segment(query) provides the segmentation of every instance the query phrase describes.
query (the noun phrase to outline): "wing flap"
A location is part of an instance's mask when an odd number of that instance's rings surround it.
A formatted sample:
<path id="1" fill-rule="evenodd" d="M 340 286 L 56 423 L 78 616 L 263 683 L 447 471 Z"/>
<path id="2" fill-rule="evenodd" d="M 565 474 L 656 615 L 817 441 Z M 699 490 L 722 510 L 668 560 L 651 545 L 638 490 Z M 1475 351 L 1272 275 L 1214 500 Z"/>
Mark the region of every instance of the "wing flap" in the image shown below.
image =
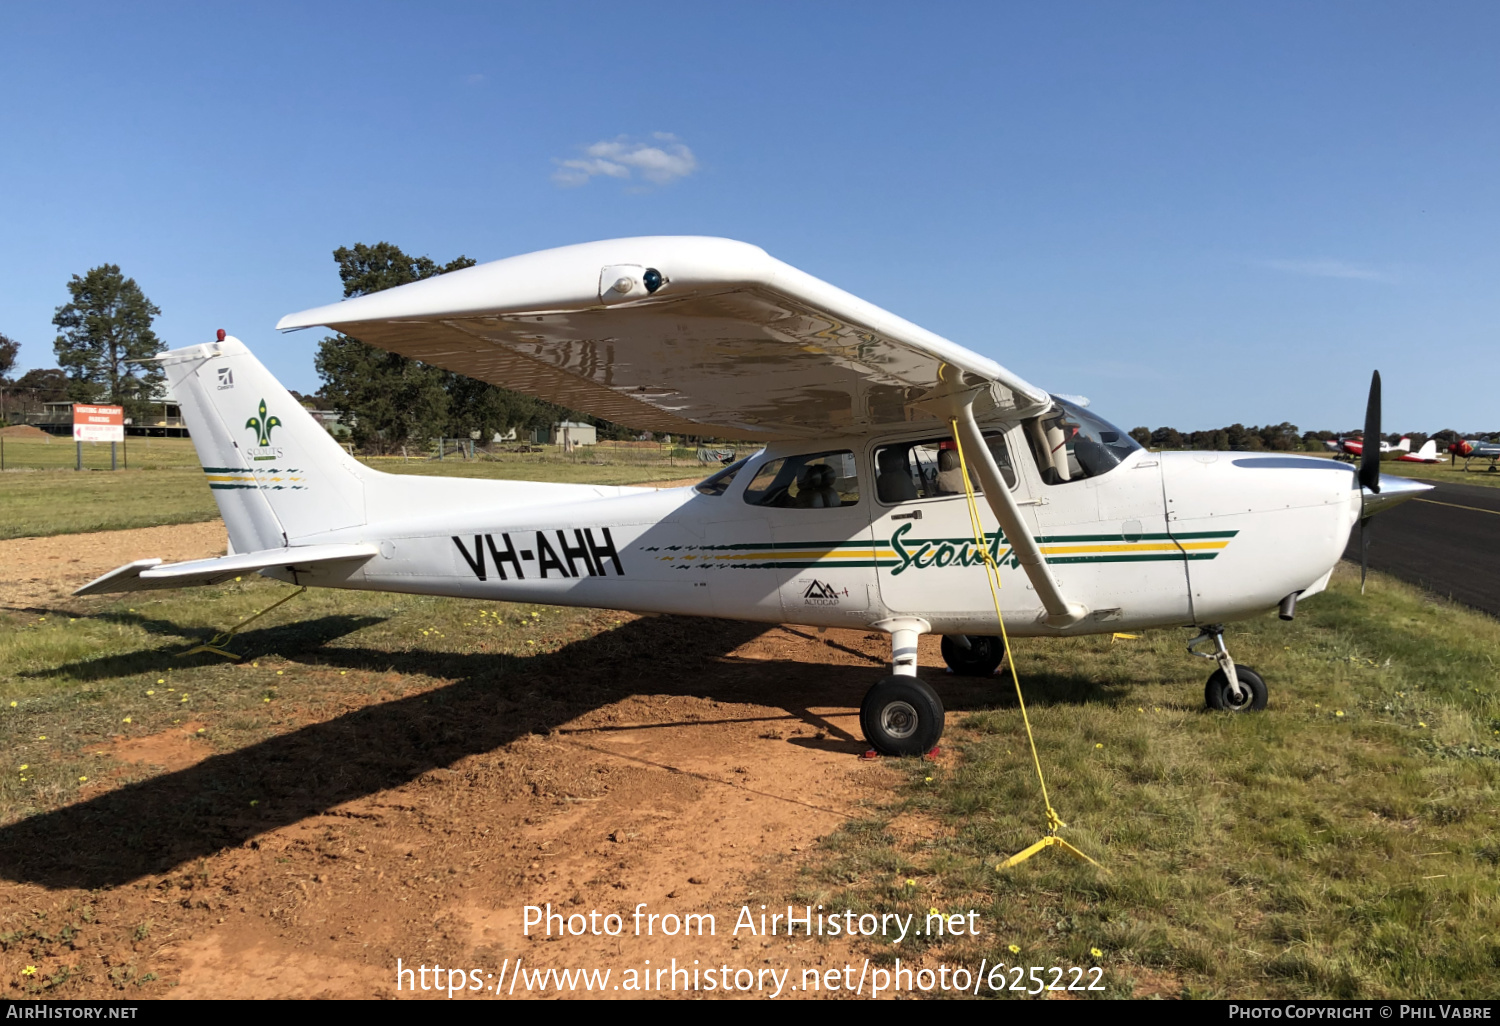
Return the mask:
<path id="1" fill-rule="evenodd" d="M 378 347 L 641 429 L 749 438 L 816 437 L 928 418 L 914 403 L 942 386 L 990 384 L 992 405 L 1022 414 L 1049 402 L 1046 393 L 988 359 L 767 255 L 760 248 L 729 240 L 688 237 L 652 237 L 583 244 L 501 260 L 286 317 L 277 326 L 284 331 L 322 324 Z"/>
<path id="2" fill-rule="evenodd" d="M 340 545 L 295 546 L 164 565 L 159 558 L 133 561 L 90 582 L 74 592 L 75 596 L 123 592 L 170 589 L 219 584 L 245 574 L 272 569 L 304 571 L 339 563 L 361 564 L 377 553 L 375 545 Z"/>

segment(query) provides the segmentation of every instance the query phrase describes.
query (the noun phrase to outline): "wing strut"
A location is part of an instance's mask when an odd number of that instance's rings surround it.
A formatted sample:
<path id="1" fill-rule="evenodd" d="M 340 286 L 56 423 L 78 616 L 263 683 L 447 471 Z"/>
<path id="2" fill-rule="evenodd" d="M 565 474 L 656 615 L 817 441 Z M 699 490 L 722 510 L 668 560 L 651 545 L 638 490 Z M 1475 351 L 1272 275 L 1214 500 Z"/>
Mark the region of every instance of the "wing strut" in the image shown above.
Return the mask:
<path id="1" fill-rule="evenodd" d="M 974 455 L 972 464 L 979 474 L 985 499 L 1003 530 L 1020 567 L 1026 574 L 1046 610 L 1045 624 L 1060 630 L 1076 623 L 1087 614 L 1086 608 L 1065 598 L 1010 492 L 973 416 L 972 405 L 975 392 L 952 396 L 955 420 L 965 449 Z"/>

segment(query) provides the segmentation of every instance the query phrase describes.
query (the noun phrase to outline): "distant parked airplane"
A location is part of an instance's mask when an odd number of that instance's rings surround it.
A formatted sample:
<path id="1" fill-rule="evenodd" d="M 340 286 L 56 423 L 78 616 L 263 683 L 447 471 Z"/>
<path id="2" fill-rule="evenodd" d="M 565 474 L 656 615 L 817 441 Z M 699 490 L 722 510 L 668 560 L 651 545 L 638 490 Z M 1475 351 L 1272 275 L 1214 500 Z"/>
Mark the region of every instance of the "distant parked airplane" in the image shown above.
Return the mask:
<path id="1" fill-rule="evenodd" d="M 1404 451 L 1397 461 L 1405 462 L 1428 463 L 1428 464 L 1440 462 L 1441 458 L 1437 451 L 1437 444 L 1435 440 L 1429 439 L 1414 453 Z"/>
<path id="2" fill-rule="evenodd" d="M 1363 438 L 1340 438 L 1332 440 L 1325 441 L 1325 446 L 1339 455 L 1335 458 L 1348 462 L 1357 462 L 1363 451 Z M 1403 437 L 1394 445 L 1381 440 L 1379 450 L 1382 454 L 1396 451 L 1409 452 L 1410 442 L 1409 437 Z"/>
<path id="3" fill-rule="evenodd" d="M 1493 472 L 1497 470 L 1497 461 L 1500 461 L 1500 443 L 1475 440 L 1459 440 L 1449 446 L 1447 451 L 1454 457 L 1455 463 L 1457 458 L 1465 458 L 1465 471 L 1473 460 L 1489 460 L 1488 471 Z"/>

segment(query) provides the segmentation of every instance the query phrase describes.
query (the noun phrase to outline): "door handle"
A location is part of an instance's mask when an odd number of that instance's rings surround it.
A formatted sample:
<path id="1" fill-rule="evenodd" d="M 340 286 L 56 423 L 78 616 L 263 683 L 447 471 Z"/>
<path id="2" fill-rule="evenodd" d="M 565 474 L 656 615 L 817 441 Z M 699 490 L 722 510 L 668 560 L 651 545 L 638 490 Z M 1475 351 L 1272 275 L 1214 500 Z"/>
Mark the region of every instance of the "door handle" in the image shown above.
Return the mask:
<path id="1" fill-rule="evenodd" d="M 890 519 L 893 521 L 900 520 L 919 520 L 923 519 L 923 511 L 919 509 L 907 513 L 891 515 Z"/>

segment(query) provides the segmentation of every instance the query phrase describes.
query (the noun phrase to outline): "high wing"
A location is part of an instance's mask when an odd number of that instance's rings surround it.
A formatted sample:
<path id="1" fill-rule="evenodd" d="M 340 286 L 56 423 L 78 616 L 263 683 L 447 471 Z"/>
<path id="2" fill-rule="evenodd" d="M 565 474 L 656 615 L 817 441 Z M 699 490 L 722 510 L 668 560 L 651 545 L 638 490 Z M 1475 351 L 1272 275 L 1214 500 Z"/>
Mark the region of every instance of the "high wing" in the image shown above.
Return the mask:
<path id="1" fill-rule="evenodd" d="M 706 237 L 644 237 L 581 244 L 508 258 L 284 317 L 276 326 L 283 331 L 324 325 L 374 346 L 639 429 L 749 439 L 806 438 L 855 433 L 931 417 L 914 404 L 943 391 L 982 387 L 975 414 L 1026 415 L 1049 404 L 1049 396 L 996 363 L 740 242 Z"/>

